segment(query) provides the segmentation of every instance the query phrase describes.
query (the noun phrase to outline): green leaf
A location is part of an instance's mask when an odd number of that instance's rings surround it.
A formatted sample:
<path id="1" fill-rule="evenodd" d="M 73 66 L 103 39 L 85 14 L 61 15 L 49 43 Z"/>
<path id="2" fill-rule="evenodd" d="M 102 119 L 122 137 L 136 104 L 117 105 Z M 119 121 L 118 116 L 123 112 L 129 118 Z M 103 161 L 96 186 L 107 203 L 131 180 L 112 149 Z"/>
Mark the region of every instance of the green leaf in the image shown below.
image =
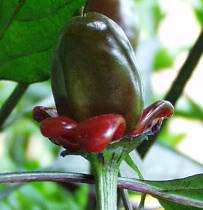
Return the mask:
<path id="1" fill-rule="evenodd" d="M 158 72 L 159 71 L 163 69 L 163 68 L 167 68 L 172 66 L 174 62 L 174 60 L 170 53 L 169 53 L 167 49 L 163 48 L 161 48 L 156 54 L 154 58 L 154 61 L 153 66 L 154 70 Z"/>
<path id="2" fill-rule="evenodd" d="M 165 210 L 200 210 L 201 208 L 192 207 L 188 206 L 185 206 L 177 204 L 163 200 L 159 199 L 159 203 L 163 206 Z"/>
<path id="3" fill-rule="evenodd" d="M 11 1 L 1 0 L 0 3 L 0 29 L 4 28 L 2 27 L 5 26 L 9 19 L 9 17 L 11 17 L 14 12 L 15 9 L 18 5 L 17 1 L 9 0 Z"/>
<path id="4" fill-rule="evenodd" d="M 138 167 L 134 162 L 129 154 L 127 154 L 125 160 L 127 164 L 131 167 L 138 176 L 140 179 L 144 179 Z"/>
<path id="5" fill-rule="evenodd" d="M 177 210 L 181 210 L 185 208 L 185 210 L 193 209 L 195 210 L 199 208 L 199 209 L 203 209 L 203 174 L 198 174 L 200 175 L 196 175 L 181 179 L 170 180 L 164 181 L 148 181 L 146 180 L 144 181 L 132 179 L 122 179 L 122 178 L 117 182 L 120 184 L 124 187 L 127 186 L 128 189 L 139 192 L 152 195 L 154 197 L 160 199 L 164 201 L 168 201 L 170 206 L 170 203 L 175 203 L 175 206 L 183 205 L 183 208 L 177 208 Z M 176 205 L 177 202 L 180 205 Z M 171 210 L 175 210 L 172 207 Z M 123 184 L 121 183 L 124 182 Z"/>
<path id="6" fill-rule="evenodd" d="M 4 79 L 27 83 L 31 83 L 45 80 L 49 78 L 54 48 L 60 33 L 67 22 L 79 8 L 83 5 L 85 0 L 60 0 L 56 1 L 50 0 L 45 0 L 41 1 L 33 0 L 26 1 L 18 10 L 20 4 L 16 4 L 16 0 L 2 0 L 0 3 L 0 12 L 1 16 L 0 29 L 0 79 Z M 10 25 L 5 29 L 4 27 Z"/>
<path id="7" fill-rule="evenodd" d="M 183 210 L 203 209 L 203 175 L 201 174 L 202 175 L 197 175 L 181 179 L 172 180 L 168 181 L 145 181 L 145 183 L 150 185 L 151 187 L 155 187 L 157 192 L 158 192 L 157 195 L 153 194 L 158 198 L 163 198 L 164 202 L 160 201 L 163 205 L 165 204 L 169 206 L 166 210 L 172 209 Z M 180 205 L 174 204 L 173 205 L 174 202 L 184 204 L 180 209 Z M 172 206 L 172 203 L 174 208 L 168 208 Z M 165 202 L 165 200 L 169 201 L 171 202 Z"/>

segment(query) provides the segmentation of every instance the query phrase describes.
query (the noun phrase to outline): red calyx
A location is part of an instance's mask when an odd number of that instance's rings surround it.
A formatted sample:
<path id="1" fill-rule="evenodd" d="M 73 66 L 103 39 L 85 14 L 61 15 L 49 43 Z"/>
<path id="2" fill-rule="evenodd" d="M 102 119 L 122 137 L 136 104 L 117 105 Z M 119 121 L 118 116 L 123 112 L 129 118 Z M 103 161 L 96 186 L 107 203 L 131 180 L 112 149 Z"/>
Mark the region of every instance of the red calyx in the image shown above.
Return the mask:
<path id="1" fill-rule="evenodd" d="M 104 150 L 109 143 L 113 140 L 117 140 L 122 137 L 125 131 L 126 127 L 126 123 L 124 119 L 121 115 L 117 114 L 108 114 L 95 117 L 79 123 L 78 124 L 73 120 L 64 116 L 62 116 L 51 118 L 47 118 L 41 121 L 41 133 L 46 137 L 50 138 L 53 142 L 62 146 L 72 151 L 76 151 L 80 149 L 83 149 L 88 152 L 100 152 Z"/>
<path id="2" fill-rule="evenodd" d="M 36 121 L 41 122 L 41 131 L 44 136 L 49 138 L 53 143 L 60 145 L 67 149 L 71 151 L 85 150 L 87 152 L 101 152 L 113 141 L 120 140 L 124 136 L 126 129 L 126 122 L 124 118 L 119 114 L 106 114 L 94 117 L 84 121 L 78 123 L 70 118 L 63 116 L 58 116 L 56 109 L 43 107 L 36 107 L 33 111 L 33 116 Z M 172 104 L 166 101 L 162 100 L 155 103 L 151 105 L 143 111 L 141 118 L 135 129 L 127 135 L 134 137 L 138 136 L 142 134 L 151 135 L 155 133 L 160 129 L 163 119 L 170 117 L 173 113 L 173 108 Z"/>
<path id="3" fill-rule="evenodd" d="M 174 108 L 170 102 L 162 100 L 161 100 L 152 104 L 143 111 L 141 118 L 136 127 L 130 134 L 132 136 L 137 136 L 141 134 L 142 133 L 149 133 L 153 134 L 159 130 L 161 126 L 163 120 L 170 117 L 173 113 Z M 154 132 L 153 130 L 154 128 Z"/>
<path id="4" fill-rule="evenodd" d="M 125 119 L 120 115 L 118 114 L 105 114 L 107 115 L 102 115 L 89 119 L 78 124 L 77 129 L 79 135 L 78 138 L 79 143 L 83 149 L 84 149 L 88 152 L 98 152 L 103 151 L 112 140 L 117 140 L 122 137 L 125 131 L 126 125 Z"/>
<path id="5" fill-rule="evenodd" d="M 62 116 L 57 117 L 44 119 L 41 123 L 41 133 L 46 137 L 55 139 L 53 138 L 56 138 L 61 137 L 65 135 L 67 135 L 72 132 L 72 129 L 76 127 L 77 123 L 73 120 L 69 118 Z"/>
<path id="6" fill-rule="evenodd" d="M 37 122 L 41 122 L 43 120 L 47 118 L 53 117 L 57 117 L 58 115 L 58 114 L 55 108 L 50 108 L 42 106 L 37 106 L 35 107 L 34 108 L 32 113 L 33 115 L 33 119 L 37 121 Z"/>

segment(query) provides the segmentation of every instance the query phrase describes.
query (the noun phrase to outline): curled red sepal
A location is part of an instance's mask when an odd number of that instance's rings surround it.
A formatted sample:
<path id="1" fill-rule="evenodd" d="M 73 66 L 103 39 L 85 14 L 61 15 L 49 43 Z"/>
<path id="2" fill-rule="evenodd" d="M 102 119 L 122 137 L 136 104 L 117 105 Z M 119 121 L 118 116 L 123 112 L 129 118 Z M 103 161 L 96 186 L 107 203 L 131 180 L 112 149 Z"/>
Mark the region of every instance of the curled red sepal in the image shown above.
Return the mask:
<path id="1" fill-rule="evenodd" d="M 65 135 L 67 135 L 72 132 L 73 128 L 75 128 L 77 125 L 77 123 L 73 120 L 69 118 L 62 116 L 58 116 L 60 117 L 47 118 L 43 120 L 42 119 L 41 126 L 41 132 L 45 137 L 52 138 L 57 138 L 61 137 Z"/>
<path id="2" fill-rule="evenodd" d="M 143 111 L 141 118 L 135 129 L 128 135 L 135 136 L 135 137 L 143 133 L 144 133 L 147 135 L 152 135 L 156 133 L 160 128 L 163 120 L 168 118 L 172 115 L 174 110 L 173 106 L 170 102 L 162 100 L 161 100 L 152 104 Z"/>
<path id="3" fill-rule="evenodd" d="M 35 107 L 33 111 L 33 118 L 39 122 L 41 122 L 41 132 L 44 136 L 49 138 L 54 144 L 60 145 L 69 150 L 72 151 L 84 150 L 88 152 L 99 152 L 104 150 L 111 141 L 119 139 L 123 136 L 126 128 L 126 124 L 125 120 L 121 115 L 117 114 L 107 114 L 94 117 L 79 123 L 69 118 L 64 116 L 52 117 L 47 112 L 48 108 L 42 107 Z"/>
<path id="4" fill-rule="evenodd" d="M 43 120 L 47 118 L 58 117 L 58 114 L 56 109 L 54 108 L 50 108 L 42 106 L 37 106 L 33 108 L 33 113 L 32 111 L 33 117 L 33 119 L 37 121 L 37 122 L 41 122 Z"/>
<path id="5" fill-rule="evenodd" d="M 103 151 L 112 140 L 116 140 L 121 138 L 122 137 L 124 133 L 126 128 L 126 124 L 125 120 L 121 115 L 117 114 L 105 114 L 107 115 L 102 115 L 91 118 L 78 124 L 77 128 L 76 129 L 78 133 L 78 140 L 82 148 L 83 148 L 88 152 L 98 152 Z"/>
<path id="6" fill-rule="evenodd" d="M 41 131 L 41 132 L 44 136 L 49 138 L 52 142 L 58 145 L 60 145 L 67 149 L 68 149 L 73 152 L 76 151 L 80 150 L 80 146 L 76 138 L 77 135 L 74 128 L 76 128 L 77 124 L 77 122 L 67 117 L 63 116 L 58 116 L 60 117 L 55 117 L 51 118 L 49 117 L 41 121 L 41 127 L 40 125 Z"/>
<path id="7" fill-rule="evenodd" d="M 62 146 L 70 151 L 76 151 L 83 150 L 87 152 L 100 152 L 104 150 L 112 141 L 117 141 L 123 138 L 125 135 L 128 136 L 136 137 L 142 134 L 148 135 L 152 135 L 157 132 L 160 128 L 163 120 L 169 117 L 173 114 L 173 106 L 169 102 L 162 100 L 155 103 L 151 105 L 143 111 L 141 118 L 135 129 L 131 132 L 126 134 L 126 122 L 124 118 L 119 114 L 106 114 L 97 116 L 78 123 L 70 118 L 63 116 L 58 116 L 56 110 L 52 108 L 40 107 L 35 107 L 33 110 L 33 118 L 37 121 L 41 123 L 41 131 L 44 136 L 47 137 L 54 143 Z"/>

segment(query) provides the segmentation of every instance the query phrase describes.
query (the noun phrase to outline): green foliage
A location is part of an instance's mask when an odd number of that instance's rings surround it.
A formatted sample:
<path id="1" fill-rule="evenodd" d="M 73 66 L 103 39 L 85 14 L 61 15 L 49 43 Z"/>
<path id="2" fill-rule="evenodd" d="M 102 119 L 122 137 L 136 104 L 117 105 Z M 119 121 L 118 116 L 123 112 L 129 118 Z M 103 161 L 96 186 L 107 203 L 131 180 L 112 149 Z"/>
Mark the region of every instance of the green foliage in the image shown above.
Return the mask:
<path id="1" fill-rule="evenodd" d="M 154 27 L 156 31 L 158 29 L 160 24 L 162 20 L 165 16 L 165 15 L 161 9 L 159 5 L 160 4 L 155 3 L 153 4 L 151 9 L 154 22 Z"/>
<path id="2" fill-rule="evenodd" d="M 44 167 L 49 167 L 58 155 L 59 151 L 59 147 L 49 143 L 47 140 L 42 137 L 39 131 L 39 127 L 32 122 L 30 116 L 22 117 L 16 121 L 1 134 L 3 134 L 0 138 L 0 146 L 1 150 L 0 154 L 1 158 L 1 166 L 0 171 L 37 170 Z M 60 210 L 64 209 L 71 210 L 83 210 L 86 208 L 88 196 L 88 186 L 82 185 L 72 192 L 61 186 L 61 184 L 49 183 L 33 183 L 35 184 L 19 185 L 15 186 L 11 185 L 0 185 L 0 210 L 28 210 L 26 209 L 34 210 L 51 210 L 49 209 Z M 19 104 L 11 117 L 12 119 L 17 114 L 22 114 L 27 108 L 31 109 L 34 103 L 46 98 L 50 93 L 50 87 L 48 82 L 40 83 L 32 85 Z M 13 88 L 13 82 L 0 82 L 0 90 L 4 100 Z M 34 149 L 31 145 L 37 145 L 37 154 L 33 153 Z M 0 100 L 0 104 L 4 101 Z"/>
<path id="3" fill-rule="evenodd" d="M 48 209 L 60 210 L 64 209 L 69 210 L 84 210 L 87 204 L 88 186 L 82 185 L 75 191 L 71 192 L 62 188 L 62 187 L 57 184 L 53 183 L 32 183 L 34 184 L 24 185 L 19 187 L 19 189 L 12 193 L 7 197 L 3 199 L 0 203 L 0 209 L 6 209 L 25 210 L 29 209 L 30 210 L 50 210 Z"/>
<path id="4" fill-rule="evenodd" d="M 67 22 L 80 7 L 84 4 L 84 0 L 61 0 L 53 2 L 52 0 L 46 0 L 40 1 L 34 0 L 26 1 L 19 10 L 19 4 L 14 0 L 9 1 L 5 0 L 2 0 L 0 6 L 0 12 L 1 16 L 0 21 L 0 79 L 4 79 L 27 83 L 31 83 L 45 80 L 49 78 L 50 70 L 52 62 L 53 51 L 60 33 Z"/>
<path id="5" fill-rule="evenodd" d="M 48 79 L 51 66 L 54 49 L 59 35 L 67 21 L 84 5 L 85 0 L 44 0 L 40 1 L 36 0 L 0 0 L 0 79 L 4 79 L 27 83 L 39 82 Z M 46 156 L 49 165 L 58 155 L 58 147 L 50 143 L 41 137 L 38 127 L 34 125 L 30 114 L 19 120 L 3 133 L 0 139 L 1 159 L 1 171 L 25 170 L 38 169 L 44 167 L 42 159 Z M 13 209 L 18 210 L 44 210 L 49 209 L 60 210 L 64 209 L 77 210 L 81 210 L 85 209 L 87 202 L 88 186 L 80 186 L 78 190 L 71 192 L 65 189 L 58 184 L 52 183 L 37 183 L 20 186 L 19 189 L 10 193 L 4 197 L 8 189 L 8 186 L 0 185 L 0 210 L 9 210 Z M 162 206 L 167 210 L 198 210 L 199 208 L 180 205 L 164 200 L 175 196 L 183 198 L 188 202 L 195 203 L 203 203 L 203 198 L 202 175 L 198 175 L 193 177 L 180 180 L 157 182 L 153 182 L 147 181 L 142 183 L 146 188 L 155 192 L 154 197 L 158 198 Z M 152 3 L 149 12 L 146 1 L 140 0 L 134 0 L 145 6 L 138 11 L 144 14 L 141 20 L 144 19 L 141 26 L 145 30 L 150 29 L 150 24 L 156 32 L 160 24 L 164 17 L 162 10 L 157 2 Z M 46 83 L 46 86 L 38 86 L 27 93 L 26 98 L 16 108 L 14 114 L 19 113 L 22 118 L 22 114 L 29 106 L 29 110 L 37 102 L 47 97 L 50 93 L 50 89 Z M 201 107 L 192 100 L 188 98 L 185 105 L 176 107 L 176 116 L 203 121 L 203 111 Z M 154 62 L 154 67 L 155 71 L 160 71 L 164 68 L 170 67 L 174 64 L 174 59 L 167 49 L 161 48 L 156 54 Z M 175 147 L 183 138 L 185 134 L 173 135 L 167 129 L 161 135 L 160 139 L 169 139 L 169 144 Z M 13 84 L 7 83 L 4 89 L 1 81 L 0 88 L 1 96 L 0 101 L 1 105 L 13 89 Z M 194 7 L 195 14 L 201 26 L 203 26 L 203 0 L 199 0 L 199 5 Z M 30 149 L 32 142 L 40 147 L 41 153 L 33 158 Z M 129 165 L 137 171 L 136 167 L 132 162 L 128 161 Z M 145 22 L 148 22 L 147 28 Z M 160 192 L 160 196 L 156 195 Z"/>
<path id="6" fill-rule="evenodd" d="M 167 49 L 163 48 L 161 48 L 156 54 L 154 58 L 153 69 L 158 72 L 159 71 L 160 71 L 164 68 L 171 67 L 173 65 L 174 61 L 173 57 L 171 55 L 168 51 Z"/>
<path id="7" fill-rule="evenodd" d="M 181 179 L 179 179 L 167 181 L 145 181 L 146 184 L 150 185 L 154 190 L 158 192 L 159 193 L 151 193 L 154 194 L 156 198 L 157 197 L 162 199 L 167 200 L 167 202 L 162 204 L 167 206 L 166 210 L 184 210 L 195 210 L 201 207 L 202 210 L 203 208 L 203 175 L 201 174 Z M 174 204 L 173 202 L 180 202 L 182 199 L 182 204 L 184 203 L 183 208 L 178 208 L 179 205 Z M 189 207 L 189 206 L 193 206 L 193 207 Z M 197 208 L 193 208 L 195 207 L 199 207 Z M 185 207 L 184 206 L 187 206 L 187 208 Z"/>
<path id="8" fill-rule="evenodd" d="M 138 167 L 134 162 L 131 157 L 130 154 L 127 154 L 125 160 L 125 161 L 132 169 L 135 173 L 136 174 L 137 174 L 140 179 L 144 179 L 144 178 L 141 173 Z"/>
<path id="9" fill-rule="evenodd" d="M 46 139 L 43 138 L 39 132 L 39 128 L 26 116 L 19 119 L 4 131 L 5 138 L 0 139 L 1 153 L 1 166 L 0 170 L 3 171 L 36 170 L 40 168 L 49 166 L 57 156 L 59 152 L 59 147 L 49 143 Z M 73 192 L 65 189 L 61 185 L 53 183 L 37 183 L 19 186 L 17 189 L 10 189 L 10 186 L 0 185 L 0 210 L 9 210 L 13 209 L 18 210 L 30 209 L 37 210 L 45 209 L 63 210 L 61 209 L 77 210 L 81 210 L 85 209 L 87 202 L 88 186 L 82 186 Z M 49 89 L 50 89 L 47 83 L 32 85 L 35 90 L 45 89 L 42 92 L 38 91 L 33 94 L 32 86 L 26 94 L 26 97 L 19 103 L 14 114 L 21 113 L 25 110 L 25 107 L 32 107 L 35 102 L 46 97 Z M 2 82 L 1 93 L 9 92 L 13 88 L 11 82 Z M 32 145 L 37 145 L 38 154 L 33 154 L 34 148 L 31 149 Z"/>
<path id="10" fill-rule="evenodd" d="M 199 0 L 199 2 L 198 6 L 194 7 L 194 11 L 197 19 L 201 27 L 203 27 L 203 0 Z"/>
<path id="11" fill-rule="evenodd" d="M 203 9 L 197 8 L 196 7 L 195 12 L 196 16 L 201 26 L 203 27 Z"/>
<path id="12" fill-rule="evenodd" d="M 199 210 L 203 208 L 199 208 L 187 206 L 181 205 L 174 203 L 169 202 L 164 200 L 159 199 L 160 204 L 164 207 L 164 210 Z"/>

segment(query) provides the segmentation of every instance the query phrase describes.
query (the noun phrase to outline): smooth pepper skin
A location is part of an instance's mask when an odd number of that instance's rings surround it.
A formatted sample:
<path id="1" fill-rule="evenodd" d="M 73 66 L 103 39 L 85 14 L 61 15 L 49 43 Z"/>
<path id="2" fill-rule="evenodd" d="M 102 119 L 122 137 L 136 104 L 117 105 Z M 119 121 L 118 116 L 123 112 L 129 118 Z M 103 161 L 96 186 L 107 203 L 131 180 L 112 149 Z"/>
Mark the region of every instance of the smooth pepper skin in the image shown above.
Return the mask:
<path id="1" fill-rule="evenodd" d="M 113 20 L 123 29 L 127 36 L 130 41 L 133 48 L 136 48 L 138 39 L 138 22 L 136 18 L 136 13 L 135 15 L 136 10 L 134 2 L 134 0 L 88 0 L 87 2 L 86 11 L 97 12 L 101 13 L 101 14 L 105 15 Z"/>
<path id="2" fill-rule="evenodd" d="M 120 27 L 113 21 L 107 17 L 98 13 L 87 13 L 86 16 L 75 17 L 67 24 L 61 37 L 58 45 L 52 70 L 51 79 L 53 92 L 57 110 L 60 115 L 68 116 L 77 121 L 81 121 L 97 115 L 112 113 L 120 114 L 125 118 L 127 125 L 127 131 L 132 130 L 135 126 L 140 118 L 143 107 L 143 99 L 140 78 L 135 63 L 135 59 L 133 50 L 126 36 Z"/>

